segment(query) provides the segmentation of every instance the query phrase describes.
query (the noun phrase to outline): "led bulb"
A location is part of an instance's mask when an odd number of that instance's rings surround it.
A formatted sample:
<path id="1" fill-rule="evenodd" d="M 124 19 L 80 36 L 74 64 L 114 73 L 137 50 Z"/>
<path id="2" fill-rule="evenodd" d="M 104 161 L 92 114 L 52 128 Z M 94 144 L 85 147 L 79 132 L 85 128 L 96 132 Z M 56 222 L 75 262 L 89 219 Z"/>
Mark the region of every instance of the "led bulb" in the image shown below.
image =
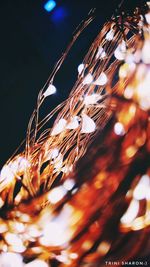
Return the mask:
<path id="1" fill-rule="evenodd" d="M 77 116 L 74 116 L 67 125 L 66 128 L 67 129 L 77 129 L 79 127 L 79 123 L 78 118 Z"/>
<path id="2" fill-rule="evenodd" d="M 96 104 L 99 99 L 100 99 L 100 95 L 96 94 L 91 94 L 93 95 L 88 95 L 84 97 L 84 103 L 85 105 L 89 105 Z"/>
<path id="3" fill-rule="evenodd" d="M 109 41 L 113 40 L 114 34 L 114 32 L 112 28 L 106 35 L 106 38 L 104 38 L 108 41 Z"/>
<path id="4" fill-rule="evenodd" d="M 88 73 L 90 74 L 86 74 L 88 75 L 84 78 L 83 83 L 84 85 L 92 83 L 93 79 L 93 78 L 92 74 Z"/>
<path id="5" fill-rule="evenodd" d="M 107 78 L 106 74 L 105 74 L 103 71 L 94 83 L 96 85 L 102 86 L 106 84 L 108 79 Z"/>
<path id="6" fill-rule="evenodd" d="M 78 70 L 79 76 L 81 74 L 84 68 L 85 67 L 83 63 L 78 66 Z"/>
<path id="7" fill-rule="evenodd" d="M 65 130 L 66 128 L 67 121 L 66 120 L 62 118 L 62 119 L 59 120 L 57 124 L 56 123 L 53 129 L 52 128 L 51 136 L 54 136 L 59 134 Z"/>
<path id="8" fill-rule="evenodd" d="M 82 124 L 81 133 L 91 133 L 95 131 L 96 127 L 96 125 L 93 119 L 91 119 L 88 115 L 84 114 L 82 116 Z"/>
<path id="9" fill-rule="evenodd" d="M 44 93 L 43 96 L 46 97 L 51 95 L 55 93 L 56 93 L 56 87 L 54 85 L 50 84 L 47 89 Z"/>

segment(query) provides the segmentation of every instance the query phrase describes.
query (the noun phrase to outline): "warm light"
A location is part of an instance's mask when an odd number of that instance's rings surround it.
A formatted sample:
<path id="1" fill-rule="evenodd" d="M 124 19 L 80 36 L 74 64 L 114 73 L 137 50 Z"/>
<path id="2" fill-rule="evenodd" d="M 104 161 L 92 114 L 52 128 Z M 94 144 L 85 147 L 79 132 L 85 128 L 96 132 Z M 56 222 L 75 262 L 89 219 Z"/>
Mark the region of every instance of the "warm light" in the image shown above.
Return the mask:
<path id="1" fill-rule="evenodd" d="M 114 131 L 116 135 L 120 135 L 121 136 L 125 134 L 125 130 L 123 124 L 118 122 L 116 124 L 115 122 Z"/>
<path id="2" fill-rule="evenodd" d="M 81 74 L 84 69 L 84 67 L 85 67 L 83 63 L 78 66 L 78 70 L 79 76 Z"/>
<path id="3" fill-rule="evenodd" d="M 69 191 L 70 190 L 74 187 L 75 183 L 76 182 L 72 179 L 67 179 L 64 183 L 63 185 L 65 189 Z"/>
<path id="4" fill-rule="evenodd" d="M 57 203 L 58 202 L 66 195 L 66 191 L 64 187 L 62 186 L 58 186 L 60 187 L 57 187 L 51 190 L 49 194 L 48 195 L 48 200 L 53 204 Z"/>
<path id="5" fill-rule="evenodd" d="M 120 43 L 119 45 L 116 49 L 114 53 L 114 54 L 116 58 L 116 59 L 120 60 L 124 60 L 125 59 L 126 51 L 126 46 L 125 41 L 122 41 L 121 45 Z"/>
<path id="6" fill-rule="evenodd" d="M 85 114 L 83 114 L 82 117 L 82 126 L 81 133 L 91 133 L 95 131 L 96 127 L 95 123 L 90 117 Z"/>
<path id="7" fill-rule="evenodd" d="M 102 72 L 95 82 L 94 83 L 94 84 L 99 85 L 101 86 L 106 84 L 108 79 L 107 78 L 106 74 L 103 72 Z"/>
<path id="8" fill-rule="evenodd" d="M 130 204 L 129 207 L 126 212 L 121 219 L 121 223 L 125 224 L 129 224 L 135 219 L 138 214 L 139 210 L 139 201 L 138 201 L 134 199 L 133 199 Z"/>
<path id="9" fill-rule="evenodd" d="M 91 94 L 93 95 L 86 95 L 84 98 L 84 104 L 87 105 L 91 105 L 96 104 L 99 99 L 100 99 L 100 95 L 96 94 Z"/>
<path id="10" fill-rule="evenodd" d="M 9 233 L 7 233 L 6 232 L 5 239 L 9 245 L 11 245 L 14 252 L 16 252 L 20 253 L 24 252 L 26 248 L 25 247 L 23 244 L 22 240 L 19 238 L 20 237 L 12 233 L 7 232 Z"/>
<path id="11" fill-rule="evenodd" d="M 96 59 L 101 58 L 99 59 L 104 59 L 106 57 L 106 53 L 102 47 L 100 46 L 99 45 L 98 51 L 96 55 Z"/>
<path id="12" fill-rule="evenodd" d="M 72 117 L 69 123 L 67 124 L 66 129 L 77 129 L 79 126 L 79 121 L 77 116 L 73 116 L 75 117 Z"/>
<path id="13" fill-rule="evenodd" d="M 26 266 L 23 267 L 49 267 L 49 266 L 45 261 L 38 259 L 35 260 L 30 262 L 24 265 Z"/>
<path id="14" fill-rule="evenodd" d="M 58 157 L 59 153 L 59 149 L 58 148 L 54 148 L 51 153 L 51 158 L 54 159 Z"/>
<path id="15" fill-rule="evenodd" d="M 136 153 L 137 152 L 137 148 L 135 146 L 131 146 L 126 149 L 126 154 L 128 158 L 132 158 Z"/>
<path id="16" fill-rule="evenodd" d="M 133 92 L 134 94 L 133 88 L 128 86 L 125 90 L 124 93 L 124 97 L 127 99 L 131 99 L 133 96 Z"/>
<path id="17" fill-rule="evenodd" d="M 6 253 L 1 253 L 0 258 L 1 267 L 24 267 L 23 260 L 22 261 L 22 256 L 20 254 L 8 252 Z"/>
<path id="18" fill-rule="evenodd" d="M 102 241 L 98 247 L 98 249 L 97 249 L 100 254 L 100 255 L 104 255 L 108 252 L 110 248 L 110 244 L 108 242 L 104 241 L 103 242 Z"/>
<path id="19" fill-rule="evenodd" d="M 44 93 L 43 96 L 46 97 L 51 95 L 55 93 L 56 93 L 56 87 L 54 85 L 50 84 L 47 89 Z"/>
<path id="20" fill-rule="evenodd" d="M 149 190 L 150 192 L 150 180 L 148 175 L 143 175 L 140 180 L 136 187 L 135 188 L 133 192 L 133 197 L 138 200 L 141 200 L 146 198 L 148 193 Z"/>
<path id="21" fill-rule="evenodd" d="M 60 119 L 56 125 L 55 124 L 53 130 L 52 128 L 51 136 L 54 136 L 59 134 L 65 130 L 67 122 L 66 120 L 62 118 L 63 119 Z"/>
<path id="22" fill-rule="evenodd" d="M 142 56 L 142 61 L 146 64 L 150 64 L 150 52 L 149 54 L 150 46 L 150 40 L 148 39 L 149 40 L 145 40 L 144 45 L 142 51 L 142 53 L 141 58 Z"/>
<path id="23" fill-rule="evenodd" d="M 114 30 L 112 28 L 106 35 L 105 39 L 108 41 L 109 41 L 113 40 L 114 36 Z"/>
<path id="24" fill-rule="evenodd" d="M 91 84 L 93 80 L 93 78 L 92 74 L 88 73 L 90 74 L 86 74 L 88 75 L 84 78 L 83 83 L 84 85 L 89 84 Z"/>

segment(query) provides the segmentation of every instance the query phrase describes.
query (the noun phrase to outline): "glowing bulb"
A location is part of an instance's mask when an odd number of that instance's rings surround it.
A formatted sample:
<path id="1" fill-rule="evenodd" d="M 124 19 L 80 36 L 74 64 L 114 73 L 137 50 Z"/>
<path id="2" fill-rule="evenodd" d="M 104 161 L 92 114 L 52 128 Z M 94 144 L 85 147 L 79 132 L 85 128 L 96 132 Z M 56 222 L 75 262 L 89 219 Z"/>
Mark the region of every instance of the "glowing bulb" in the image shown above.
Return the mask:
<path id="1" fill-rule="evenodd" d="M 54 85 L 50 84 L 47 89 L 44 93 L 43 96 L 46 97 L 51 95 L 55 93 L 56 93 L 56 87 Z"/>
<path id="2" fill-rule="evenodd" d="M 138 214 L 139 210 L 139 201 L 134 199 L 133 199 L 130 204 L 129 207 L 126 212 L 122 217 L 121 219 L 121 223 L 125 224 L 129 224 L 130 223 L 135 219 Z"/>
<path id="3" fill-rule="evenodd" d="M 104 241 L 102 242 L 101 242 L 97 249 L 100 254 L 100 255 L 104 255 L 108 252 L 110 248 L 110 244 L 108 242 Z"/>
<path id="4" fill-rule="evenodd" d="M 149 184 L 150 186 L 150 180 L 148 175 L 143 175 L 140 180 L 136 187 L 135 188 L 133 192 L 133 197 L 137 200 L 141 200 L 146 198 L 147 197 L 147 193 L 150 189 Z"/>
<path id="5" fill-rule="evenodd" d="M 102 72 L 98 78 L 94 83 L 94 84 L 99 85 L 101 86 L 106 84 L 108 79 L 107 78 L 106 74 L 103 72 Z"/>
<path id="6" fill-rule="evenodd" d="M 85 67 L 83 63 L 78 66 L 78 70 L 79 76 L 81 74 L 84 69 L 84 67 Z"/>
<path id="7" fill-rule="evenodd" d="M 0 182 L 4 182 L 3 181 L 7 183 L 9 183 L 14 179 L 14 175 L 9 165 L 4 165 L 4 166 L 1 171 L 0 174 Z"/>
<path id="8" fill-rule="evenodd" d="M 65 130 L 66 128 L 67 121 L 66 120 L 62 118 L 63 119 L 60 119 L 56 125 L 55 124 L 53 130 L 52 128 L 51 136 L 54 136 L 59 134 Z"/>
<path id="9" fill-rule="evenodd" d="M 15 234 L 11 233 L 6 233 L 5 238 L 6 242 L 10 245 L 11 245 L 14 252 L 22 253 L 23 252 L 27 249 L 26 248 L 23 244 L 22 240 Z"/>
<path id="10" fill-rule="evenodd" d="M 24 266 L 21 255 L 16 253 L 8 252 L 6 253 L 1 253 L 0 258 L 1 267 L 22 267 Z"/>
<path id="11" fill-rule="evenodd" d="M 93 95 L 88 95 L 84 97 L 84 103 L 85 105 L 89 105 L 96 104 L 99 99 L 100 99 L 100 95 L 96 94 L 91 94 Z"/>
<path id="12" fill-rule="evenodd" d="M 51 158 L 53 159 L 57 158 L 59 154 L 59 150 L 56 148 L 54 148 L 51 152 Z"/>
<path id="13" fill-rule="evenodd" d="M 40 241 L 41 245 L 48 246 L 60 246 L 66 243 L 67 237 L 66 232 L 62 224 L 60 223 L 55 222 L 51 222 L 46 224 L 43 230 L 43 235 L 40 239 Z"/>
<path id="14" fill-rule="evenodd" d="M 133 88 L 129 86 L 127 86 L 124 92 L 124 97 L 127 99 L 131 99 L 133 96 L 133 92 L 134 94 Z"/>
<path id="15" fill-rule="evenodd" d="M 1 197 L 0 198 L 0 209 L 4 204 L 5 203 Z"/>
<path id="16" fill-rule="evenodd" d="M 93 122 L 93 118 L 92 120 L 88 115 L 84 114 L 82 116 L 82 126 L 81 133 L 91 133 L 95 131 L 96 127 L 96 125 L 94 121 Z"/>
<path id="17" fill-rule="evenodd" d="M 121 44 L 119 44 L 114 53 L 114 55 L 116 58 L 116 59 L 120 60 L 124 60 L 125 59 L 126 51 L 126 45 L 124 41 L 123 40 Z"/>
<path id="18" fill-rule="evenodd" d="M 142 61 L 146 64 L 150 64 L 150 52 L 149 54 L 150 48 L 150 40 L 145 40 L 144 45 L 142 49 L 142 54 L 141 55 Z"/>
<path id="19" fill-rule="evenodd" d="M 66 128 L 67 129 L 77 129 L 79 127 L 79 123 L 78 118 L 77 116 L 74 116 L 67 125 Z"/>
<path id="20" fill-rule="evenodd" d="M 65 196 L 67 191 L 65 189 L 63 186 L 59 186 L 59 187 L 52 189 L 48 195 L 48 199 L 52 204 L 56 204 L 58 202 Z"/>
<path id="21" fill-rule="evenodd" d="M 125 134 L 125 130 L 123 124 L 122 124 L 118 122 L 116 123 L 115 123 L 114 127 L 114 131 L 116 135 L 121 135 L 121 136 Z"/>
<path id="22" fill-rule="evenodd" d="M 65 189 L 69 191 L 74 187 L 75 183 L 73 179 L 67 179 L 64 183 L 63 185 Z"/>
<path id="23" fill-rule="evenodd" d="M 114 34 L 114 32 L 112 28 L 106 35 L 106 38 L 105 39 L 109 41 L 113 40 Z"/>
<path id="24" fill-rule="evenodd" d="M 102 59 L 106 57 L 106 54 L 104 50 L 101 46 L 99 46 L 98 51 L 96 55 L 96 59 L 101 58 Z"/>
<path id="25" fill-rule="evenodd" d="M 150 24 L 150 13 L 147 13 L 145 16 L 147 23 Z"/>
<path id="26" fill-rule="evenodd" d="M 63 156 L 60 152 L 58 156 L 58 157 L 55 158 L 53 164 L 54 162 L 54 169 L 57 171 L 61 171 L 61 170 L 63 163 Z"/>
<path id="27" fill-rule="evenodd" d="M 92 74 L 88 73 L 90 74 L 86 74 L 88 75 L 84 78 L 83 83 L 84 85 L 92 83 L 93 79 L 93 78 Z"/>
<path id="28" fill-rule="evenodd" d="M 49 267 L 49 265 L 45 262 L 43 260 L 37 259 L 35 260 L 30 262 L 26 264 L 25 263 L 25 267 Z"/>

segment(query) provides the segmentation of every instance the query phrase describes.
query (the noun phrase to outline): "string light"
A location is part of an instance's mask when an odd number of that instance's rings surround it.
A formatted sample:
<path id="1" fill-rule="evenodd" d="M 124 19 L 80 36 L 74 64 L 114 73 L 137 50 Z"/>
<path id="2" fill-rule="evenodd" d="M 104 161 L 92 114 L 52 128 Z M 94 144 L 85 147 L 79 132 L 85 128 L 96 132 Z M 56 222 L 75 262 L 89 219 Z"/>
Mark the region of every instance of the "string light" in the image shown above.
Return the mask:
<path id="1" fill-rule="evenodd" d="M 125 259 L 132 259 L 137 256 L 141 257 L 144 245 L 149 243 L 150 209 L 150 166 L 148 160 L 150 152 L 149 137 L 150 128 L 149 123 L 150 98 L 149 87 L 150 82 L 149 61 L 149 56 L 148 52 L 150 47 L 149 11 L 148 7 L 143 6 L 136 9 L 132 16 L 124 13 L 123 25 L 120 25 L 122 14 L 117 19 L 113 18 L 106 24 L 96 38 L 82 63 L 78 67 L 78 75 L 77 80 L 67 100 L 62 103 L 46 116 L 42 121 L 38 121 L 38 113 L 46 97 L 56 92 L 55 86 L 51 84 L 47 85 L 40 91 L 37 105 L 28 126 L 25 150 L 9 159 L 2 169 L 0 175 L 0 188 L 1 194 L 0 205 L 3 210 L 3 215 L 0 219 L 0 264 L 4 266 L 15 262 L 15 266 L 22 267 L 27 266 L 44 267 L 53 266 L 53 261 L 59 266 L 78 266 L 82 265 L 101 266 L 103 259 L 114 259 L 114 256 L 122 260 L 121 250 Z M 53 116 L 57 116 L 51 128 L 47 127 Z M 129 242 L 134 246 L 134 250 L 128 250 Z M 88 19 L 83 28 L 92 20 Z M 59 63 L 53 74 L 60 68 Z M 126 243 L 126 233 L 130 234 Z M 56 76 L 52 76 L 49 80 L 53 81 Z M 143 17 L 145 11 L 146 22 Z M 81 31 L 73 38 L 75 39 Z M 4 209 L 5 204 L 8 209 Z"/>

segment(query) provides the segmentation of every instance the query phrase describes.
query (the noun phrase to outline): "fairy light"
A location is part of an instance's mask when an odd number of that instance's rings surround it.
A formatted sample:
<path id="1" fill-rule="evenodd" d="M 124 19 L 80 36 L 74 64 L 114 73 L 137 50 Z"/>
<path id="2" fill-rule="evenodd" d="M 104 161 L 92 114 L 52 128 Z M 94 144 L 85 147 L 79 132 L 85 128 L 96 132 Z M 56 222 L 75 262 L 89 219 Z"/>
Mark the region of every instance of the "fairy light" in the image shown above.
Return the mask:
<path id="1" fill-rule="evenodd" d="M 63 156 L 60 152 L 59 154 L 55 159 L 54 157 L 53 163 L 54 165 L 54 169 L 59 172 L 60 172 L 63 165 Z"/>
<path id="2" fill-rule="evenodd" d="M 124 97 L 127 99 L 131 99 L 132 98 L 134 93 L 133 88 L 128 86 L 125 90 L 124 93 Z"/>
<path id="3" fill-rule="evenodd" d="M 150 44 L 150 40 L 148 40 L 150 39 L 146 40 L 142 49 L 142 55 L 141 53 L 142 61 L 146 64 L 150 64 L 150 59 L 149 50 Z"/>
<path id="4" fill-rule="evenodd" d="M 96 127 L 95 122 L 94 123 L 93 119 L 91 119 L 88 115 L 84 114 L 82 114 L 82 126 L 81 133 L 91 133 L 95 131 Z"/>
<path id="5" fill-rule="evenodd" d="M 121 44 L 119 44 L 114 53 L 114 55 L 116 58 L 116 59 L 120 60 L 124 60 L 125 59 L 126 51 L 126 45 L 124 41 L 122 41 Z"/>
<path id="6" fill-rule="evenodd" d="M 94 84 L 99 85 L 101 86 L 106 84 L 108 79 L 107 78 L 106 74 L 103 72 L 102 72 L 98 78 L 94 83 Z"/>
<path id="7" fill-rule="evenodd" d="M 26 247 L 24 246 L 22 240 L 19 238 L 20 237 L 16 235 L 11 233 L 6 233 L 5 238 L 5 239 L 9 245 L 11 245 L 14 252 L 22 253 L 23 252 L 26 250 Z"/>
<path id="8" fill-rule="evenodd" d="M 132 200 L 127 211 L 126 212 L 122 217 L 121 219 L 121 223 L 125 224 L 129 224 L 135 219 L 138 214 L 139 210 L 139 201 L 137 200 Z"/>
<path id="9" fill-rule="evenodd" d="M 60 119 L 56 125 L 54 127 L 51 133 L 51 136 L 54 136 L 59 134 L 65 130 L 67 122 L 66 120 L 62 118 L 63 119 Z"/>
<path id="10" fill-rule="evenodd" d="M 106 52 L 105 52 L 103 47 L 99 46 L 98 51 L 96 55 L 96 59 L 100 59 L 98 58 L 104 59 L 106 56 Z"/>
<path id="11" fill-rule="evenodd" d="M 22 256 L 20 254 L 9 252 L 5 253 L 2 253 L 0 256 L 1 267 L 2 266 L 6 267 L 4 266 L 14 267 L 14 263 L 15 265 L 15 267 L 24 267 Z"/>
<path id="12" fill-rule="evenodd" d="M 68 129 L 73 130 L 78 128 L 79 126 L 79 120 L 78 116 L 74 116 L 74 118 L 73 116 L 68 124 L 67 123 L 66 129 Z"/>
<path id="13" fill-rule="evenodd" d="M 90 95 L 86 95 L 84 98 L 84 104 L 87 105 L 93 105 L 97 103 L 97 102 L 100 98 L 100 96 L 99 95 L 95 93 L 95 94 Z"/>
<path id="14" fill-rule="evenodd" d="M 92 73 L 91 75 L 90 73 L 86 75 L 83 81 L 83 83 L 84 85 L 89 84 L 91 84 L 93 80 L 93 78 Z"/>
<path id="15" fill-rule="evenodd" d="M 110 244 L 108 242 L 104 241 L 99 244 L 101 245 L 99 245 L 97 250 L 100 254 L 101 255 L 107 255 L 105 254 L 109 251 L 110 247 Z"/>
<path id="16" fill-rule="evenodd" d="M 79 76 L 81 74 L 85 67 L 85 65 L 83 63 L 78 66 L 78 70 Z"/>
<path id="17" fill-rule="evenodd" d="M 14 175 L 12 170 L 11 169 L 9 165 L 4 165 L 4 166 L 1 171 L 0 174 L 0 182 L 2 182 L 6 184 L 7 184 L 11 183 L 14 179 Z"/>
<path id="18" fill-rule="evenodd" d="M 47 97 L 51 95 L 56 93 L 56 87 L 54 85 L 50 84 L 46 90 L 43 95 L 45 97 Z"/>
<path id="19" fill-rule="evenodd" d="M 146 20 L 149 25 L 150 23 L 150 13 L 149 13 L 145 15 Z"/>
<path id="20" fill-rule="evenodd" d="M 124 127 L 122 123 L 116 122 L 118 123 L 115 123 L 114 127 L 114 131 L 116 134 L 117 135 L 121 135 L 121 136 L 125 134 L 125 130 Z"/>
<path id="21" fill-rule="evenodd" d="M 105 39 L 108 41 L 109 41 L 113 40 L 114 36 L 114 32 L 112 28 L 106 35 Z"/>
<path id="22" fill-rule="evenodd" d="M 129 239 L 134 236 L 133 244 L 138 256 L 143 244 L 140 234 L 145 234 L 143 230 L 147 226 L 146 235 L 149 231 L 150 219 L 150 208 L 149 203 L 150 197 L 149 164 L 143 164 L 146 174 L 142 175 L 143 171 L 139 165 L 136 175 L 131 170 L 131 166 L 136 166 L 137 162 L 146 162 L 149 155 L 149 121 L 148 116 L 150 107 L 149 98 L 149 56 L 145 57 L 149 50 L 149 25 L 145 23 L 143 16 L 137 16 L 135 12 L 133 17 L 125 16 L 123 24 L 125 39 L 121 40 L 122 32 L 116 25 L 113 19 L 104 25 L 104 27 L 93 43 L 82 63 L 78 67 L 77 80 L 67 100 L 48 114 L 42 121 L 38 121 L 39 117 L 32 116 L 28 129 L 25 150 L 20 154 L 9 160 L 0 173 L 1 207 L 8 206 L 8 210 L 3 210 L 4 215 L 0 222 L 0 264 L 3 264 L 5 255 L 11 262 L 13 257 L 21 256 L 20 266 L 27 266 L 44 267 L 52 265 L 51 261 L 56 260 L 70 267 L 74 265 L 91 264 L 99 265 L 99 260 L 113 257 L 114 245 L 119 248 L 114 240 L 113 229 L 117 233 L 116 237 L 121 245 L 127 231 L 130 232 Z M 36 110 L 38 112 L 45 98 L 56 92 L 55 86 L 51 84 L 42 90 Z M 114 224 L 114 212 L 119 205 L 118 215 L 122 212 L 121 207 L 127 205 L 127 210 L 120 219 L 119 227 Z M 130 175 L 133 182 L 127 190 L 118 195 L 119 189 Z M 124 258 L 134 257 L 124 246 Z M 49 125 L 52 117 L 58 115 L 50 130 Z M 136 242 L 136 233 L 132 233 L 139 230 L 138 246 Z M 36 128 L 32 125 L 32 121 L 36 121 Z M 27 189 L 34 191 L 31 196 Z M 148 23 L 149 18 L 147 13 L 145 17 Z M 7 251 L 14 252 L 11 256 Z M 105 127 L 108 121 L 110 127 Z M 133 27 L 135 31 L 129 31 Z M 66 53 L 61 59 L 65 59 Z M 98 142 L 92 142 L 96 138 Z M 102 239 L 107 236 L 108 240 Z M 120 23 L 122 17 L 117 21 Z M 91 145 L 87 153 L 87 148 Z"/>
<path id="23" fill-rule="evenodd" d="M 52 189 L 48 195 L 48 200 L 53 204 L 54 204 L 60 201 L 66 194 L 66 192 L 67 192 L 63 186 L 59 186 L 61 187 L 54 188 L 53 191 Z"/>
<path id="24" fill-rule="evenodd" d="M 64 183 L 63 185 L 65 189 L 69 191 L 74 187 L 75 183 L 76 182 L 72 179 L 67 179 Z"/>
<path id="25" fill-rule="evenodd" d="M 59 149 L 58 148 L 54 148 L 51 152 L 51 158 L 54 159 L 58 157 L 59 153 Z"/>
<path id="26" fill-rule="evenodd" d="M 146 199 L 147 195 L 147 193 L 150 189 L 150 180 L 148 175 L 143 175 L 140 180 L 139 182 L 135 188 L 133 192 L 133 197 L 137 200 L 139 200 Z"/>
<path id="27" fill-rule="evenodd" d="M 47 263 L 44 261 L 39 259 L 35 259 L 37 260 L 32 261 L 29 263 L 25 264 L 25 267 L 49 267 L 48 263 Z"/>

